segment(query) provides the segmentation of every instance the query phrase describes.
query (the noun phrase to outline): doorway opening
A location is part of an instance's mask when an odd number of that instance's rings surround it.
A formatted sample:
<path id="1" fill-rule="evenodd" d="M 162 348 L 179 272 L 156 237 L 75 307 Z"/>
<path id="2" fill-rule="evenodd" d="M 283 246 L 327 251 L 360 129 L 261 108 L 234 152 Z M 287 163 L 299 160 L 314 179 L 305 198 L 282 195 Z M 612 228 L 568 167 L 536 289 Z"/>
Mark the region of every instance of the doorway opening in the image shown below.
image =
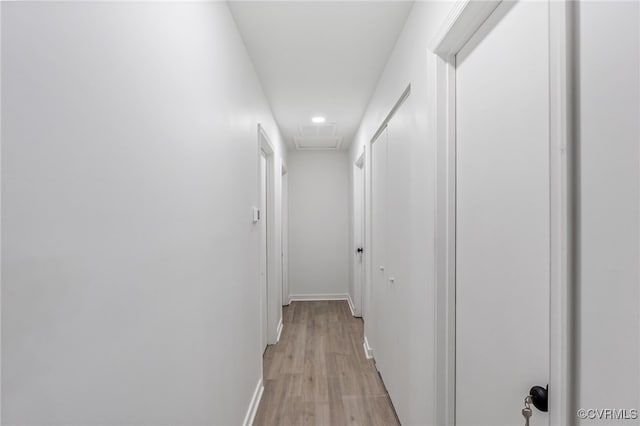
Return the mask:
<path id="1" fill-rule="evenodd" d="M 277 337 L 278 319 L 278 309 L 273 308 L 274 303 L 280 308 L 280 289 L 274 290 L 276 267 L 280 262 L 280 255 L 276 256 L 275 234 L 275 188 L 274 181 L 275 160 L 273 146 L 262 126 L 258 124 L 259 191 L 260 197 L 260 205 L 257 218 L 260 226 L 260 275 L 259 279 L 260 309 L 260 346 L 263 352 L 268 344 L 275 343 Z"/>

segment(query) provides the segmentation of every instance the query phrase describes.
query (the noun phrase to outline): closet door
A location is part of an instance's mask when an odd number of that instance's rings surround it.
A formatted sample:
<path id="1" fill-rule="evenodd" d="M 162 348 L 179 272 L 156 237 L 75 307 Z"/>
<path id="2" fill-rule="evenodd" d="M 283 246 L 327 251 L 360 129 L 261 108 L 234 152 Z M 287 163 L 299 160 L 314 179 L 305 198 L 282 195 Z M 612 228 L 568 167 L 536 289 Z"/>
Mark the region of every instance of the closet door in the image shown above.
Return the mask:
<path id="1" fill-rule="evenodd" d="M 384 380 L 401 422 L 416 421 L 411 411 L 417 409 L 412 405 L 420 402 L 414 400 L 411 387 L 412 377 L 416 372 L 412 367 L 412 351 L 409 330 L 415 327 L 411 309 L 413 297 L 419 293 L 411 290 L 412 282 L 409 248 L 412 242 L 412 212 L 410 195 L 411 177 L 411 148 L 410 129 L 412 117 L 408 98 L 396 110 L 387 127 L 387 244 L 386 253 L 387 261 L 386 302 L 384 306 L 385 331 L 388 336 L 385 348 L 389 353 L 391 364 L 387 370 L 381 372 Z"/>
<path id="2" fill-rule="evenodd" d="M 388 338 L 383 326 L 386 318 L 385 312 L 387 275 L 386 270 L 387 220 L 387 133 L 385 128 L 373 143 L 371 148 L 372 158 L 371 208 L 372 244 L 371 243 L 372 257 L 371 274 L 372 278 L 371 299 L 371 318 L 366 319 L 370 323 L 373 334 L 366 336 L 374 352 L 376 363 L 379 370 L 391 362 L 385 347 Z"/>
<path id="3" fill-rule="evenodd" d="M 374 353 L 376 364 L 395 407 L 400 420 L 414 418 L 411 414 L 412 404 L 419 403 L 411 392 L 412 366 L 411 342 L 409 338 L 409 330 L 416 325 L 411 324 L 411 290 L 410 254 L 407 248 L 411 246 L 412 235 L 411 200 L 409 194 L 411 182 L 411 141 L 409 135 L 411 120 L 410 110 L 406 100 L 395 111 L 384 130 L 373 143 L 372 180 L 373 293 L 375 300 L 375 340 Z"/>
<path id="4" fill-rule="evenodd" d="M 508 426 L 525 423 L 522 415 L 523 399 L 533 385 L 546 386 L 549 381 L 549 280 L 550 276 L 549 109 L 549 11 L 547 2 L 502 2 L 456 57 L 456 157 L 456 240 L 456 425 L 461 426 Z M 549 425 L 549 415 L 534 409 L 531 426 Z M 479 398 L 479 390 L 490 398 Z"/>

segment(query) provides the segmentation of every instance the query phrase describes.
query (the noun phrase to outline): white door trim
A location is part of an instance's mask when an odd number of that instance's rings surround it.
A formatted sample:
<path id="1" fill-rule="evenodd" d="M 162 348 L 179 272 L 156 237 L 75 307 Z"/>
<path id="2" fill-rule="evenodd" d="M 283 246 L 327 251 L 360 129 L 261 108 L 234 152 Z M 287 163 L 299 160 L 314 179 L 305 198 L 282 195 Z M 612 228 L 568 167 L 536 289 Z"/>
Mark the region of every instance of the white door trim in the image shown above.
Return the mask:
<path id="1" fill-rule="evenodd" d="M 275 344 L 277 341 L 277 327 L 280 317 L 274 309 L 272 301 L 278 300 L 277 306 L 281 308 L 281 284 L 276 287 L 277 277 L 276 270 L 279 264 L 279 255 L 276 242 L 276 203 L 275 172 L 276 168 L 274 151 L 274 147 L 262 125 L 258 124 L 257 128 L 258 132 L 258 162 L 262 151 L 264 153 L 267 164 L 267 195 L 266 210 L 266 215 L 267 242 L 267 344 Z"/>
<path id="2" fill-rule="evenodd" d="M 550 426 L 571 425 L 575 421 L 574 403 L 571 399 L 574 375 L 570 363 L 572 353 L 574 310 L 572 305 L 573 277 L 574 194 L 572 189 L 574 156 L 572 143 L 574 134 L 572 81 L 573 67 L 571 58 L 573 6 L 570 0 L 550 1 L 550 211 L 550 254 L 550 369 L 549 388 Z M 455 301 L 456 205 L 455 56 L 498 6 L 500 1 L 475 2 L 470 0 L 461 0 L 456 3 L 441 29 L 433 40 L 429 61 L 435 65 L 436 103 L 436 162 L 437 166 L 436 217 L 436 241 L 438 257 L 436 264 L 436 311 L 435 334 L 436 367 L 434 424 L 453 426 L 455 422 Z"/>
<path id="3" fill-rule="evenodd" d="M 576 263 L 575 240 L 577 233 L 575 175 L 577 161 L 576 136 L 574 85 L 575 65 L 573 56 L 577 46 L 574 37 L 575 2 L 568 0 L 549 2 L 550 58 L 550 188 L 551 230 L 550 251 L 551 255 L 550 274 L 550 381 L 549 388 L 555 390 L 549 394 L 550 425 L 571 425 L 575 423 L 577 405 L 575 382 L 577 376 L 577 364 L 571 361 L 575 358 L 574 345 L 576 334 L 576 292 L 575 267 Z"/>
<path id="4" fill-rule="evenodd" d="M 284 306 L 289 304 L 289 293 L 288 252 L 288 171 L 284 161 L 282 164 L 281 177 L 282 181 L 281 190 L 281 255 L 282 274 L 281 272 L 282 286 L 282 305 Z"/>
<path id="5" fill-rule="evenodd" d="M 267 198 L 267 183 L 268 170 L 266 153 L 260 146 L 259 155 L 259 189 L 260 187 L 257 220 L 254 215 L 254 221 L 256 221 L 259 228 L 259 301 L 260 305 L 259 308 L 260 350 L 264 353 L 268 344 L 268 249 L 266 239 L 267 234 L 265 217 Z"/>

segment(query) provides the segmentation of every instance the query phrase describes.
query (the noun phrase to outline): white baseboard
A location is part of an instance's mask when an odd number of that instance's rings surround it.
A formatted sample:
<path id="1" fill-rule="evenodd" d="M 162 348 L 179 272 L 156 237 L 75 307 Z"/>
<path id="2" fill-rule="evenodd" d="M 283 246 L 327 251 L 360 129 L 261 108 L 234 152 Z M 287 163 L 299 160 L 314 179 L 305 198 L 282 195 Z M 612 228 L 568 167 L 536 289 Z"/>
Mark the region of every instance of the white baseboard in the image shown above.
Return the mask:
<path id="1" fill-rule="evenodd" d="M 363 347 L 366 359 L 374 359 L 373 350 L 369 345 L 369 343 L 366 336 L 364 336 L 364 340 Z"/>
<path id="2" fill-rule="evenodd" d="M 264 390 L 263 381 L 261 377 L 256 387 L 246 414 L 243 422 L 243 426 L 250 426 L 253 424 Z"/>
<path id="3" fill-rule="evenodd" d="M 283 328 L 283 320 L 281 316 L 279 323 L 278 322 L 277 332 L 276 343 L 279 342 Z"/>
<path id="4" fill-rule="evenodd" d="M 356 313 L 355 312 L 355 308 L 352 300 L 349 293 L 348 295 L 347 293 L 347 300 L 351 313 L 353 317 L 357 317 Z"/>
<path id="5" fill-rule="evenodd" d="M 293 294 L 289 296 L 289 302 L 298 301 L 315 301 L 338 300 L 348 300 L 349 295 L 346 293 L 331 293 L 327 294 Z"/>

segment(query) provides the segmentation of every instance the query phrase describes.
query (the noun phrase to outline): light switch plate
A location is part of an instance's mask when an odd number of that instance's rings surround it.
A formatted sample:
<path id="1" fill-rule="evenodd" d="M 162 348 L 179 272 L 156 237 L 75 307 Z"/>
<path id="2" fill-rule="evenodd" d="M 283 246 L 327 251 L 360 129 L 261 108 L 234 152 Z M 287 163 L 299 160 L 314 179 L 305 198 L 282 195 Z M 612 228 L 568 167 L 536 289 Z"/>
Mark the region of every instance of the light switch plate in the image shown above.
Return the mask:
<path id="1" fill-rule="evenodd" d="M 260 219 L 260 211 L 257 207 L 253 207 L 253 223 L 257 223 Z"/>

